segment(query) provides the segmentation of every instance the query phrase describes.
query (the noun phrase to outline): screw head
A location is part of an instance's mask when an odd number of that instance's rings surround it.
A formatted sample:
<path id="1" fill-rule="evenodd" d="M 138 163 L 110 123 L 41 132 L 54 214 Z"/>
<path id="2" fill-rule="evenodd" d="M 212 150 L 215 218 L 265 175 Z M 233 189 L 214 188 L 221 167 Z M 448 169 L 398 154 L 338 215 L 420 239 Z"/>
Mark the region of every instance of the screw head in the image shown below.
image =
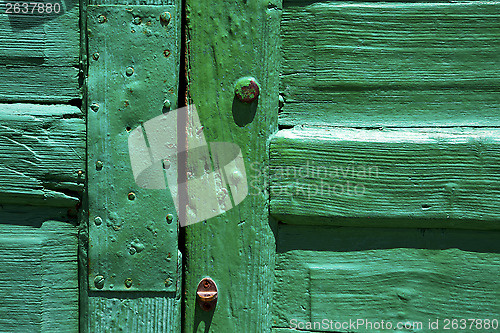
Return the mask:
<path id="1" fill-rule="evenodd" d="M 100 226 L 101 225 L 103 221 L 101 217 L 95 217 L 94 222 L 96 226 Z"/>
<path id="2" fill-rule="evenodd" d="M 133 21 L 133 24 L 137 25 L 141 24 L 142 20 L 140 17 L 136 16 L 135 18 L 134 16 L 132 23 Z"/>
<path id="3" fill-rule="evenodd" d="M 164 24 L 168 24 L 170 22 L 171 18 L 171 14 L 168 12 L 164 12 L 160 14 L 160 19 Z"/>
<path id="4" fill-rule="evenodd" d="M 128 67 L 126 70 L 126 75 L 129 76 L 133 75 L 134 73 L 134 69 L 132 67 Z"/>
<path id="5" fill-rule="evenodd" d="M 97 275 L 94 279 L 94 284 L 96 288 L 101 289 L 104 287 L 105 277 L 101 275 Z"/>
<path id="6" fill-rule="evenodd" d="M 105 16 L 101 14 L 101 15 L 98 16 L 98 21 L 99 23 L 103 23 L 107 21 L 107 20 L 106 16 Z"/>
<path id="7" fill-rule="evenodd" d="M 126 288 L 131 288 L 131 287 L 133 283 L 132 279 L 131 278 L 127 278 L 125 281 L 125 284 Z"/>
<path id="8" fill-rule="evenodd" d="M 242 102 L 247 103 L 251 103 L 256 100 L 259 96 L 260 90 L 259 86 L 255 78 L 251 77 L 246 77 L 238 80 L 235 86 L 235 94 L 238 99 Z"/>
<path id="9" fill-rule="evenodd" d="M 97 112 L 99 109 L 99 105 L 95 103 L 93 103 L 90 107 L 92 111 Z"/>
<path id="10" fill-rule="evenodd" d="M 174 218 L 172 214 L 167 214 L 166 219 L 168 224 L 171 224 Z"/>
<path id="11" fill-rule="evenodd" d="M 167 278 L 165 281 L 165 286 L 168 287 L 172 285 L 173 281 L 171 278 Z"/>
<path id="12" fill-rule="evenodd" d="M 128 195 L 128 199 L 131 200 L 135 200 L 136 196 L 134 192 L 130 192 Z"/>
<path id="13" fill-rule="evenodd" d="M 97 161 L 96 164 L 96 170 L 102 170 L 103 166 L 103 162 L 101 161 Z"/>
<path id="14" fill-rule="evenodd" d="M 92 58 L 97 61 L 99 58 L 99 53 L 95 52 L 94 54 L 93 52 Z"/>

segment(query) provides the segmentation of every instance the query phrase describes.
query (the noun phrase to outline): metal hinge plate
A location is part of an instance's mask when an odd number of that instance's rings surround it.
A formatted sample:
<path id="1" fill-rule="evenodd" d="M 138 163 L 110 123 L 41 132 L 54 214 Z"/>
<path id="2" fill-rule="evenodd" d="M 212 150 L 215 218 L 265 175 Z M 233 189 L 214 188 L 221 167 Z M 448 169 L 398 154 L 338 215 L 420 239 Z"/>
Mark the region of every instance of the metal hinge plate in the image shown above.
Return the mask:
<path id="1" fill-rule="evenodd" d="M 178 228 L 175 207 L 168 189 L 153 190 L 141 188 L 135 183 L 129 155 L 128 133 L 148 120 L 163 113 L 167 104 L 176 108 L 179 74 L 180 40 L 180 15 L 177 6 L 88 6 L 88 44 L 89 54 L 88 85 L 88 187 L 89 209 L 89 289 L 99 291 L 176 291 L 178 268 Z"/>

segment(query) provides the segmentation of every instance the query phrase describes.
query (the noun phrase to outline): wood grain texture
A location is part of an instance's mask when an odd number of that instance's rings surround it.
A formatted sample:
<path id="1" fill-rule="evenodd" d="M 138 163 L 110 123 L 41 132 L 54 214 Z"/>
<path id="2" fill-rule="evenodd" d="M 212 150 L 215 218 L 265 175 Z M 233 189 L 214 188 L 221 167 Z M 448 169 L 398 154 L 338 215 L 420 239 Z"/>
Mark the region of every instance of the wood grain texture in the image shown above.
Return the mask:
<path id="1" fill-rule="evenodd" d="M 286 100 L 279 118 L 280 125 L 315 124 L 331 124 L 341 126 L 375 126 L 406 127 L 463 125 L 474 126 L 499 126 L 497 114 L 500 98 L 499 82 L 500 26 L 500 4 L 494 1 L 484 2 L 423 3 L 371 2 L 292 2 L 286 2 L 281 28 L 282 50 L 281 92 Z"/>
<path id="2" fill-rule="evenodd" d="M 270 171 L 271 213 L 286 222 L 304 224 L 324 223 L 338 225 L 481 228 L 499 229 L 500 225 L 498 212 L 500 183 L 498 182 L 500 169 L 500 131 L 496 129 L 474 129 L 369 130 L 305 127 L 280 131 L 272 140 L 270 147 Z"/>
<path id="3" fill-rule="evenodd" d="M 59 105 L 7 104 L 0 104 L 0 203 L 7 203 L 62 206 L 73 207 L 79 202 L 78 194 L 83 188 L 84 174 L 79 175 L 78 171 L 85 171 L 85 123 L 80 110 L 76 107 Z"/>
<path id="4" fill-rule="evenodd" d="M 57 332 L 78 333 L 78 279 L 76 227 L 68 223 L 52 221 L 42 221 L 39 217 L 47 214 L 43 212 L 27 209 L 23 207 L 1 208 L 0 216 L 0 332 Z M 36 219 L 35 225 L 31 224 Z M 25 221 L 19 224 L 20 220 Z"/>
<path id="5" fill-rule="evenodd" d="M 408 331 L 430 331 L 427 325 L 429 320 L 439 319 L 442 330 L 444 318 L 473 318 L 496 319 L 500 310 L 500 248 L 498 242 L 500 232 L 460 230 L 349 228 L 296 226 L 280 224 L 276 270 L 275 301 L 273 309 L 274 326 L 285 328 L 298 328 L 290 322 L 292 318 L 302 322 L 320 322 L 324 319 L 341 322 L 362 318 L 370 322 L 391 321 L 395 327 L 398 322 L 423 322 L 423 328 Z M 337 329 L 317 327 L 308 331 L 353 332 L 382 332 L 362 326 L 357 328 Z M 294 332 L 285 330 L 276 332 Z"/>
<path id="6" fill-rule="evenodd" d="M 92 310 L 89 314 L 90 322 L 92 323 L 90 332 L 149 332 L 180 333 L 180 300 L 172 296 L 153 296 L 121 295 L 125 297 L 109 294 L 108 297 L 97 295 L 90 297 L 90 307 Z"/>
<path id="7" fill-rule="evenodd" d="M 188 0 L 186 4 L 187 22 L 187 60 L 188 102 L 196 106 L 207 142 L 232 142 L 240 147 L 245 163 L 247 179 L 257 174 L 249 167 L 255 162 L 267 163 L 267 139 L 276 130 L 278 99 L 278 41 L 281 1 L 207 1 Z M 186 227 L 186 286 L 184 331 L 189 332 L 271 332 L 271 311 L 274 265 L 274 238 L 268 212 L 268 194 L 263 190 L 253 195 L 248 195 L 239 205 L 216 217 Z M 196 302 L 195 291 L 200 280 L 207 276 L 213 278 L 219 289 L 217 305 L 213 312 L 204 312 Z M 234 91 L 237 80 L 249 76 L 254 77 L 260 86 L 260 97 L 250 105 L 236 100 Z M 265 178 L 261 178 L 256 182 L 263 187 Z"/>
<path id="8" fill-rule="evenodd" d="M 79 14 L 78 0 L 66 0 L 59 2 L 61 6 L 61 13 L 41 13 L 29 14 L 6 14 L 4 9 L 0 14 L 0 63 L 2 67 L 0 74 L 0 102 L 11 101 L 37 102 L 41 101 L 52 102 L 66 102 L 73 99 L 81 98 L 79 87 L 79 67 L 80 45 Z"/>

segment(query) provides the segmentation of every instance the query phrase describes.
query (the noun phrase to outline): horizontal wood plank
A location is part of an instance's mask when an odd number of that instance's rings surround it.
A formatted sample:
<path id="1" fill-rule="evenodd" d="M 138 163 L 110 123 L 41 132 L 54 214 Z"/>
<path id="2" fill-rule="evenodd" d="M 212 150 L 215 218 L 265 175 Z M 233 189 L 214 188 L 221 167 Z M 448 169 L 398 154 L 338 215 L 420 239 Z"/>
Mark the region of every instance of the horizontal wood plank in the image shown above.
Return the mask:
<path id="1" fill-rule="evenodd" d="M 5 216 L 3 209 L 0 216 L 0 332 L 61 332 L 74 333 L 78 332 L 78 292 L 77 239 L 76 227 L 67 223 L 51 221 L 43 222 L 39 228 L 31 225 L 16 225 L 17 219 L 12 220 Z M 38 216 L 44 213 L 39 211 Z"/>
<path id="2" fill-rule="evenodd" d="M 29 102 L 41 101 L 58 102 L 66 102 L 70 100 L 80 98 L 79 81 L 80 34 L 79 23 L 79 0 L 66 0 L 59 3 L 61 7 L 59 13 L 38 13 L 38 9 L 34 9 L 34 14 L 30 13 L 33 6 L 29 6 L 30 14 L 7 14 L 4 9 L 0 14 L 0 63 L 3 67 L 0 73 L 0 102 L 24 101 Z"/>
<path id="3" fill-rule="evenodd" d="M 363 319 L 367 322 L 390 322 L 394 327 L 390 331 L 401 332 L 405 331 L 417 332 L 444 331 L 444 319 L 465 318 L 498 319 L 500 308 L 500 248 L 498 244 L 499 231 L 442 230 L 346 228 L 280 225 L 274 294 L 273 320 L 274 326 L 284 328 L 275 332 L 294 332 L 294 328 L 301 331 L 354 332 L 383 332 L 364 324 L 357 327 L 332 327 L 330 322 L 341 323 Z M 422 323 L 423 327 L 414 326 L 413 330 L 395 329 L 399 322 Z M 439 330 L 429 329 L 428 323 L 439 319 Z M 321 326 L 323 320 L 328 320 L 328 326 Z M 310 327 L 305 326 L 315 322 L 320 324 Z"/>
<path id="4" fill-rule="evenodd" d="M 285 101 L 279 120 L 281 125 L 314 124 L 332 124 L 340 126 L 382 126 L 407 127 L 466 125 L 475 126 L 498 126 L 500 121 L 497 117 L 500 97 L 499 83 L 500 57 L 500 2 L 464 2 L 431 3 L 319 2 L 300 3 L 292 2 L 285 3 L 281 30 L 282 44 L 282 61 L 281 90 Z"/>
<path id="5" fill-rule="evenodd" d="M 171 296 L 157 296 L 135 295 L 115 293 L 106 297 L 95 295 L 89 298 L 90 303 L 89 306 L 91 310 L 89 314 L 89 332 L 109 332 L 111 327 L 113 332 L 134 332 L 141 333 L 154 332 L 177 333 L 180 331 L 181 308 L 181 300 Z"/>
<path id="6" fill-rule="evenodd" d="M 369 130 L 334 128 L 305 127 L 279 131 L 270 143 L 270 178 L 271 214 L 288 223 L 372 226 L 443 227 L 499 229 L 500 225 L 498 208 L 500 204 L 500 129 L 471 129 Z"/>
<path id="7" fill-rule="evenodd" d="M 4 104 L 0 104 L 0 203 L 7 203 L 64 206 L 70 207 L 76 205 L 79 200 L 79 192 L 83 189 L 84 175 L 78 171 L 85 171 L 85 122 L 82 114 L 78 107 L 59 105 Z"/>

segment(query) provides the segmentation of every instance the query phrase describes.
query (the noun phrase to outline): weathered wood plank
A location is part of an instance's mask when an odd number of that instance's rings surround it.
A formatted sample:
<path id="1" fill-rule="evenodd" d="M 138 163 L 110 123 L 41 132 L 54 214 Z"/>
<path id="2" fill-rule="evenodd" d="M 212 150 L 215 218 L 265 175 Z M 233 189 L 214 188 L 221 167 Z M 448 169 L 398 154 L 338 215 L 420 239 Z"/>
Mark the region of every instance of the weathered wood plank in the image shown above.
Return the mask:
<path id="1" fill-rule="evenodd" d="M 374 126 L 378 125 L 399 127 L 458 125 L 485 126 L 497 126 L 500 122 L 497 116 L 500 97 L 499 82 L 500 42 L 497 37 L 500 33 L 500 4 L 496 2 L 475 2 L 432 3 L 312 2 L 306 4 L 288 3 L 284 10 L 281 32 L 282 42 L 282 59 L 281 88 L 285 101 L 280 118 L 281 125 L 312 124 L 334 124 L 340 126 Z"/>
<path id="2" fill-rule="evenodd" d="M 423 329 L 407 330 L 401 329 L 395 331 L 429 331 L 428 322 L 439 319 L 439 331 L 443 331 L 444 319 L 465 318 L 498 319 L 500 308 L 500 249 L 498 241 L 500 233 L 496 231 L 393 229 L 347 228 L 281 225 L 278 232 L 279 238 L 277 250 L 275 300 L 273 310 L 274 326 L 285 328 L 299 328 L 306 331 L 355 332 L 369 332 L 382 331 L 364 326 L 339 328 L 322 326 L 310 328 L 297 327 L 298 323 L 320 322 L 324 319 L 339 323 L 363 319 L 367 322 L 392 322 L 394 331 L 398 322 L 422 323 Z M 286 330 L 276 332 L 294 332 Z"/>
<path id="3" fill-rule="evenodd" d="M 270 171 L 271 213 L 285 222 L 307 224 L 323 223 L 338 225 L 480 228 L 499 228 L 500 172 L 500 129 L 437 130 L 364 130 L 314 127 L 282 130 L 272 140 L 270 147 Z"/>
<path id="4" fill-rule="evenodd" d="M 78 332 L 78 283 L 77 244 L 76 227 L 68 223 L 51 221 L 44 221 L 36 218 L 35 225 L 31 225 L 35 216 L 39 217 L 47 214 L 39 211 L 35 212 L 23 207 L 11 207 L 7 209 L 3 207 L 0 215 L 0 332 L 63 332 L 74 333 Z M 25 221 L 18 225 L 9 224 L 20 222 L 16 216 Z"/>
<path id="5" fill-rule="evenodd" d="M 85 122 L 80 111 L 77 107 L 58 105 L 0 104 L 0 203 L 7 203 L 64 206 L 70 207 L 75 205 L 79 202 L 78 194 L 83 188 L 84 174 L 78 173 L 85 170 Z"/>
<path id="6" fill-rule="evenodd" d="M 95 294 L 89 298 L 91 311 L 89 317 L 92 324 L 92 328 L 91 332 L 153 332 L 176 333 L 180 333 L 181 301 L 173 295 L 166 296 L 136 295 L 129 297 L 132 295 L 119 295 L 110 294 L 105 297 L 99 294 Z"/>
<path id="7" fill-rule="evenodd" d="M 79 12 L 78 0 L 66 0 L 59 3 L 61 7 L 60 13 L 37 13 L 36 9 L 34 14 L 6 14 L 4 9 L 0 14 L 0 64 L 4 67 L 0 73 L 0 102 L 11 101 L 23 101 L 34 102 L 38 101 L 65 102 L 73 99 L 80 98 L 79 83 L 79 57 L 80 53 Z"/>
<path id="8" fill-rule="evenodd" d="M 268 161 L 267 146 L 268 137 L 276 130 L 278 108 L 278 42 L 281 1 L 208 1 L 188 0 L 186 4 L 187 22 L 187 53 L 188 101 L 197 108 L 205 137 L 208 142 L 229 142 L 237 144 L 240 148 L 245 162 L 247 178 L 257 175 L 250 167 L 253 162 Z M 255 195 L 248 195 L 239 205 L 224 213 L 205 222 L 193 224 L 186 228 L 186 271 L 185 322 L 184 331 L 190 332 L 271 332 L 270 306 L 272 301 L 275 247 L 268 212 L 268 195 L 264 190 Z M 202 311 L 196 300 L 194 292 L 200 280 L 207 276 L 213 278 L 219 289 L 217 306 L 213 312 Z M 242 103 L 235 97 L 234 88 L 239 78 L 253 76 L 260 85 L 260 97 L 251 104 Z M 258 186 L 264 186 L 265 176 L 257 180 Z"/>

